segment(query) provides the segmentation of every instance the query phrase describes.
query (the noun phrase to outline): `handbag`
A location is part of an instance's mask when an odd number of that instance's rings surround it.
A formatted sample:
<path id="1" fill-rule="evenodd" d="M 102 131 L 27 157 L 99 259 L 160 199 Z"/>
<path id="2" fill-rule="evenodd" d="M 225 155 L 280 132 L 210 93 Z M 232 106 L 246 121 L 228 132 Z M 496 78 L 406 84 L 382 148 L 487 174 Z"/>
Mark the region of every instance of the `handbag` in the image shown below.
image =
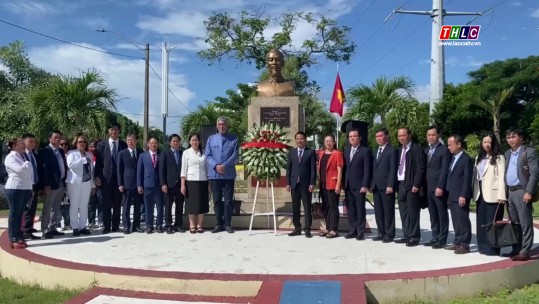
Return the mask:
<path id="1" fill-rule="evenodd" d="M 491 246 L 495 248 L 500 248 L 508 246 L 518 245 L 521 243 L 522 235 L 522 230 L 520 225 L 512 222 L 511 220 L 504 220 L 496 221 L 494 216 L 493 222 L 483 226 L 486 232 L 487 239 Z M 497 214 L 500 204 L 498 204 L 495 215 Z"/>
<path id="2" fill-rule="evenodd" d="M 312 218 L 315 219 L 323 219 L 325 218 L 322 205 L 323 205 L 320 201 L 320 194 L 319 192 L 318 198 L 318 202 L 313 203 L 311 207 Z"/>

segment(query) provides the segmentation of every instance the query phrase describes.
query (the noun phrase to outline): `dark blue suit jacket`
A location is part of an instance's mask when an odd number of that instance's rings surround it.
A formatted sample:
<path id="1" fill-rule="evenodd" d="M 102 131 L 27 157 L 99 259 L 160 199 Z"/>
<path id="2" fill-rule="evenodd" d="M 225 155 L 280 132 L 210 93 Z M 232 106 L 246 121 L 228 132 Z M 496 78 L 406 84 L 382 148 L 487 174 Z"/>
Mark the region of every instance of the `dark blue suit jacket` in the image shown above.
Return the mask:
<path id="1" fill-rule="evenodd" d="M 314 186 L 316 183 L 316 178 L 317 168 L 316 166 L 317 156 L 314 150 L 307 147 L 305 147 L 303 153 L 301 161 L 299 159 L 298 153 L 298 149 L 296 148 L 289 150 L 286 173 L 287 183 L 291 188 L 291 189 L 295 189 L 298 183 L 298 176 L 301 186 L 307 187 L 311 185 Z"/>
<path id="2" fill-rule="evenodd" d="M 371 151 L 367 148 L 362 146 L 358 146 L 354 156 L 351 160 L 350 155 L 352 147 L 350 146 L 345 149 L 344 153 L 345 165 L 345 170 L 344 174 L 345 178 L 345 189 L 350 189 L 357 190 L 363 187 L 369 188 L 371 183 L 372 175 L 372 166 Z"/>
<path id="3" fill-rule="evenodd" d="M 111 151 L 109 143 L 109 139 L 108 138 L 100 142 L 99 142 L 96 148 L 98 150 L 95 167 L 95 176 L 100 178 L 102 183 L 106 182 L 110 183 L 113 178 L 118 178 L 114 176 L 117 174 L 117 168 L 116 163 L 113 162 L 112 157 Z M 124 141 L 120 140 L 118 142 L 117 153 L 119 154 L 123 149 L 127 149 L 127 145 Z"/>
<path id="4" fill-rule="evenodd" d="M 397 189 L 396 186 L 397 180 L 398 158 L 397 151 L 392 145 L 388 143 L 383 150 L 378 160 L 376 159 L 378 152 L 378 148 L 372 151 L 373 167 L 373 174 L 371 186 L 372 189 L 376 189 L 385 193 L 386 187 L 392 187 L 395 193 Z"/>
<path id="5" fill-rule="evenodd" d="M 450 163 L 452 158 L 451 154 L 445 145 L 439 144 L 436 148 L 429 162 L 428 155 L 430 148 L 425 148 L 425 157 L 427 160 L 426 173 L 426 177 L 427 187 L 429 191 L 435 191 L 436 188 L 445 189 L 446 181 L 448 175 L 448 171 Z"/>
<path id="6" fill-rule="evenodd" d="M 154 169 L 151 158 L 151 153 L 148 151 L 141 154 L 138 159 L 137 170 L 137 186 L 145 188 L 151 188 L 160 187 L 159 174 L 159 154 L 156 155 L 156 165 Z"/>
<path id="7" fill-rule="evenodd" d="M 472 195 L 473 159 L 467 154 L 463 152 L 454 165 L 453 170 L 449 167 L 447 181 L 446 186 L 446 190 L 448 193 L 448 198 L 449 202 L 458 202 L 459 197 L 464 197 L 468 203 Z"/>
<path id="8" fill-rule="evenodd" d="M 137 188 L 137 163 L 132 157 L 130 153 L 129 149 L 124 149 L 118 153 L 117 168 L 117 174 L 118 186 L 123 186 L 127 189 L 134 190 Z M 139 157 L 143 154 L 143 150 L 136 148 L 136 157 Z"/>
<path id="9" fill-rule="evenodd" d="M 61 180 L 61 173 L 57 158 L 56 157 L 53 150 L 49 144 L 47 146 L 39 150 L 39 154 L 41 159 L 43 171 L 43 187 L 50 187 L 53 191 L 59 188 L 61 182 L 65 182 L 65 176 Z M 64 169 L 65 175 L 67 175 L 68 169 L 64 149 L 58 148 L 59 152 L 62 156 L 64 165 Z"/>
<path id="10" fill-rule="evenodd" d="M 172 188 L 181 183 L 180 177 L 181 173 L 181 162 L 183 151 L 179 149 L 179 161 L 177 165 L 175 157 L 171 149 L 170 148 L 161 152 L 160 158 L 159 173 L 161 187 L 166 184 L 168 188 Z"/>

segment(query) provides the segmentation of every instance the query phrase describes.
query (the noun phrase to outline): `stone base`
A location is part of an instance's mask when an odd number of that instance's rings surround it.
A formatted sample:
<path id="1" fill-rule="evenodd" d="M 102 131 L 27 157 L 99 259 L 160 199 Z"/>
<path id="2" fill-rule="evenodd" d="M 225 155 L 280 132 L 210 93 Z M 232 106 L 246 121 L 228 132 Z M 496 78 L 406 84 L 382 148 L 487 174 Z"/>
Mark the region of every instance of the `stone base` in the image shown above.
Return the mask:
<path id="1" fill-rule="evenodd" d="M 290 145 L 294 145 L 294 137 L 296 132 L 301 131 L 305 131 L 305 115 L 303 107 L 299 101 L 299 97 L 294 96 L 292 97 L 251 97 L 251 103 L 248 108 L 248 125 L 250 129 L 254 124 L 261 125 L 264 119 L 261 115 L 261 108 L 271 107 L 280 108 L 289 108 L 289 120 L 283 122 L 283 131 L 287 132 L 287 136 Z M 286 187 L 285 171 L 281 169 L 281 179 L 274 184 L 274 194 L 275 200 L 282 202 L 291 200 L 290 193 L 286 191 Z M 253 201 L 257 182 L 253 177 L 248 177 L 249 182 L 248 185 L 248 201 Z M 257 202 L 266 201 L 267 195 L 265 186 L 265 182 L 261 182 Z"/>

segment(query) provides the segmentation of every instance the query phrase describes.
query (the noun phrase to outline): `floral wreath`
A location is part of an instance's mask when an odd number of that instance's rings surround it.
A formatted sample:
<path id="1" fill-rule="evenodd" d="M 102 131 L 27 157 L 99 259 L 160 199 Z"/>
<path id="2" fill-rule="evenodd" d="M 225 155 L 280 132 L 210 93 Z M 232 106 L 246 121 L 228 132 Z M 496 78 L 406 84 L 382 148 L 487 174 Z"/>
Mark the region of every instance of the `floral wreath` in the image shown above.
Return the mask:
<path id="1" fill-rule="evenodd" d="M 274 123 L 267 123 L 259 127 L 255 124 L 251 130 L 247 134 L 245 138 L 245 143 L 241 144 L 242 151 L 241 155 L 247 171 L 251 175 L 260 180 L 264 180 L 268 179 L 271 183 L 281 178 L 281 168 L 286 168 L 287 160 L 287 153 L 289 148 L 287 134 L 282 128 Z"/>

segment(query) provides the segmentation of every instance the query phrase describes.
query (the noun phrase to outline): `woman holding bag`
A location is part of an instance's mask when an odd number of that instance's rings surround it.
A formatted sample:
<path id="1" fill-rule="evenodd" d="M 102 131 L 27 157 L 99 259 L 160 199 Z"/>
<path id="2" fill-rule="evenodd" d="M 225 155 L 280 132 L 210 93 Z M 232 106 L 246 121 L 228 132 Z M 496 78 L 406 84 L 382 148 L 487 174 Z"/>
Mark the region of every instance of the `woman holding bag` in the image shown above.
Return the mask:
<path id="1" fill-rule="evenodd" d="M 478 155 L 475 162 L 475 171 L 473 183 L 474 196 L 473 197 L 477 204 L 477 236 L 478 250 L 480 254 L 495 256 L 500 254 L 500 248 L 494 248 L 488 241 L 484 226 L 503 218 L 504 208 L 503 204 L 507 201 L 506 192 L 506 187 L 504 178 L 505 174 L 505 158 L 500 150 L 500 146 L 494 134 L 489 132 L 483 136 Z"/>
<path id="2" fill-rule="evenodd" d="M 344 165 L 343 153 L 335 148 L 335 139 L 333 135 L 327 135 L 324 139 L 324 143 L 325 149 L 320 151 L 318 156 L 318 172 L 320 180 L 320 196 L 322 200 L 322 208 L 324 211 L 325 217 L 326 229 L 320 233 L 320 237 L 333 238 L 338 237 L 339 209 L 338 211 L 339 196 L 342 186 L 342 169 Z"/>

